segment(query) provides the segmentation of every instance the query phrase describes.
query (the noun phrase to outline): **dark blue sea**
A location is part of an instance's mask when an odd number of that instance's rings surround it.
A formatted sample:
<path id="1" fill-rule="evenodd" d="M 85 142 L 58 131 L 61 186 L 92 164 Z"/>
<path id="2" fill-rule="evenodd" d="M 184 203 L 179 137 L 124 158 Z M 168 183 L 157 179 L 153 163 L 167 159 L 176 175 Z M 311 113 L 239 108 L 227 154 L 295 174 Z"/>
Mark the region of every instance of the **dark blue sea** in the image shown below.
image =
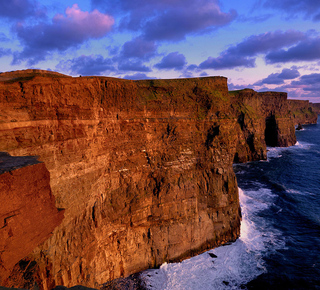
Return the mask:
<path id="1" fill-rule="evenodd" d="M 297 145 L 286 148 L 268 148 L 268 160 L 238 165 L 234 166 L 238 182 L 242 215 L 241 231 L 240 238 L 233 244 L 214 249 L 180 263 L 164 264 L 158 269 L 146 271 L 143 275 L 147 282 L 149 289 L 265 289 L 320 289 L 320 126 L 318 118 L 318 124 L 305 126 L 303 130 L 296 132 Z M 218 258 L 213 258 L 209 253 L 215 254 Z"/>

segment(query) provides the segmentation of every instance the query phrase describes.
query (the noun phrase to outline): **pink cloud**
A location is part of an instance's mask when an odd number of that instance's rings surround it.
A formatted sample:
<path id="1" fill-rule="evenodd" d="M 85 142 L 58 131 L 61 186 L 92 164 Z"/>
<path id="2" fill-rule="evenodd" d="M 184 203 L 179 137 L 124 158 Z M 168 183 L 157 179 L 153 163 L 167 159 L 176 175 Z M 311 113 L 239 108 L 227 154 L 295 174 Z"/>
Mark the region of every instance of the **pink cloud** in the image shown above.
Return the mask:
<path id="1" fill-rule="evenodd" d="M 104 14 L 95 9 L 91 12 L 81 11 L 78 4 L 74 4 L 71 8 L 69 6 L 66 10 L 66 16 L 61 14 L 57 14 L 53 19 L 53 24 L 61 26 L 62 29 L 72 30 L 83 35 L 87 37 L 94 38 L 99 38 L 103 36 L 110 31 L 114 23 L 114 19 L 111 15 Z"/>
<path id="2" fill-rule="evenodd" d="M 23 46 L 24 46 L 22 52 L 18 52 L 14 55 L 13 64 L 17 64 L 23 60 L 28 60 L 29 65 L 33 65 L 44 59 L 45 60 L 49 53 L 53 51 L 64 51 L 70 48 L 74 48 L 91 39 L 96 39 L 104 37 L 112 28 L 115 19 L 109 15 L 101 13 L 97 10 L 90 12 L 81 11 L 77 4 L 75 4 L 70 8 L 69 6 L 66 10 L 65 15 L 61 14 L 56 14 L 50 23 L 40 22 L 34 25 L 25 25 L 22 23 L 18 23 L 15 28 L 15 30 Z"/>

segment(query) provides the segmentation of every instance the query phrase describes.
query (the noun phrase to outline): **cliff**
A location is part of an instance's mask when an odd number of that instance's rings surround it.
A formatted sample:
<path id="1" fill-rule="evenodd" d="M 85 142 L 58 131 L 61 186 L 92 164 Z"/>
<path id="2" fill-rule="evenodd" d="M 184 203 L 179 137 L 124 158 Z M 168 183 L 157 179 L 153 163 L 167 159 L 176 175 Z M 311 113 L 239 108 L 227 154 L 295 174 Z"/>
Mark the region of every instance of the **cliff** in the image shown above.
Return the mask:
<path id="1" fill-rule="evenodd" d="M 309 101 L 297 100 L 288 100 L 289 108 L 293 121 L 295 125 L 302 124 L 313 124 L 317 122 L 317 117 L 318 119 L 317 113 L 312 105 Z"/>
<path id="2" fill-rule="evenodd" d="M 38 155 L 49 171 L 52 192 L 55 197 L 56 207 L 65 209 L 65 218 L 53 232 L 52 236 L 34 250 L 25 260 L 33 264 L 37 271 L 26 271 L 18 283 L 12 279 L 6 285 L 24 286 L 33 281 L 44 289 L 50 289 L 57 285 L 73 286 L 79 284 L 90 287 L 98 287 L 103 283 L 151 267 L 156 267 L 165 262 L 180 260 L 235 239 L 239 236 L 240 214 L 237 184 L 232 163 L 266 159 L 266 145 L 287 146 L 295 143 L 294 127 L 289 112 L 285 93 L 259 93 L 249 90 L 228 93 L 227 78 L 215 77 L 189 79 L 133 81 L 101 77 L 89 77 L 73 78 L 41 71 L 28 70 L 0 77 L 0 150 L 19 156 Z"/>
<path id="3" fill-rule="evenodd" d="M 320 113 L 320 103 L 310 103 L 312 109 L 315 113 L 319 115 Z"/>
<path id="4" fill-rule="evenodd" d="M 0 237 L 0 285 L 4 284 L 14 267 L 19 261 L 32 252 L 33 249 L 50 237 L 54 228 L 60 224 L 63 218 L 63 211 L 58 211 L 55 206 L 54 198 L 51 192 L 49 173 L 44 164 L 39 162 L 35 157 L 11 157 L 9 154 L 0 152 L 0 196 L 1 200 L 0 213 Z"/>
<path id="5" fill-rule="evenodd" d="M 256 92 L 250 89 L 245 89 L 238 91 L 230 91 L 229 93 L 233 98 L 232 103 L 240 108 L 241 113 L 239 121 L 242 127 L 242 130 L 246 131 L 249 129 L 246 140 L 253 152 L 261 152 L 260 156 L 256 156 L 253 160 L 263 159 L 267 158 L 263 152 L 265 145 L 282 147 L 291 146 L 296 143 L 296 139 L 294 131 L 294 125 L 289 110 L 288 102 L 286 93 L 278 92 Z M 249 124 L 248 121 L 249 115 L 251 117 Z"/>

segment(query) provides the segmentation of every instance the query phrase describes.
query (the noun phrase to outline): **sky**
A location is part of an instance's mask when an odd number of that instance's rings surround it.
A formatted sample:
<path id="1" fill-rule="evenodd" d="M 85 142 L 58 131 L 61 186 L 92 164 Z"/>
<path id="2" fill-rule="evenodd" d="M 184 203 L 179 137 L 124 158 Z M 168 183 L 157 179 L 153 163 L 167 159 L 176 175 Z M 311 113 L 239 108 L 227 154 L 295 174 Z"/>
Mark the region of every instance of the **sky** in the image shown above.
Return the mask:
<path id="1" fill-rule="evenodd" d="M 33 68 L 56 71 L 73 76 L 97 75 L 131 79 L 157 79 L 215 76 L 224 76 L 228 78 L 229 90 L 251 88 L 257 91 L 287 91 L 289 99 L 304 99 L 314 102 L 320 102 L 320 0 L 314 0 L 170 0 L 0 0 L 0 72 Z"/>

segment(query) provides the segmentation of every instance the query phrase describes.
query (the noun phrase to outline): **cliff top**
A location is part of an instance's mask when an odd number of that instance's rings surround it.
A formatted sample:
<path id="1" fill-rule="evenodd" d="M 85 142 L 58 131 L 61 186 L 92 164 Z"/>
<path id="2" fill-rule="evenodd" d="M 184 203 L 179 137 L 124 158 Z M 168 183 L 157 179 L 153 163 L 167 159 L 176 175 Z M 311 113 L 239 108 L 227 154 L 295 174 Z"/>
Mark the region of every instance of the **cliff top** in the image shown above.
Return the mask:
<path id="1" fill-rule="evenodd" d="M 51 71 L 42 70 L 34 69 L 28 69 L 24 70 L 20 70 L 7 72 L 0 73 L 0 81 L 17 81 L 21 79 L 31 79 L 35 77 L 35 76 L 50 77 L 61 77 L 70 78 L 72 77 L 57 72 Z"/>

